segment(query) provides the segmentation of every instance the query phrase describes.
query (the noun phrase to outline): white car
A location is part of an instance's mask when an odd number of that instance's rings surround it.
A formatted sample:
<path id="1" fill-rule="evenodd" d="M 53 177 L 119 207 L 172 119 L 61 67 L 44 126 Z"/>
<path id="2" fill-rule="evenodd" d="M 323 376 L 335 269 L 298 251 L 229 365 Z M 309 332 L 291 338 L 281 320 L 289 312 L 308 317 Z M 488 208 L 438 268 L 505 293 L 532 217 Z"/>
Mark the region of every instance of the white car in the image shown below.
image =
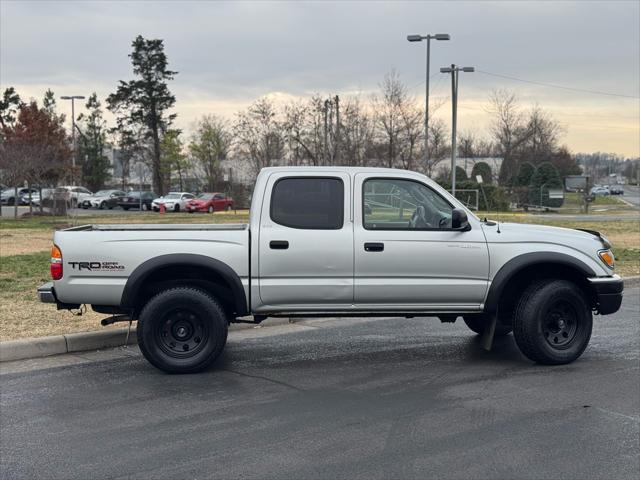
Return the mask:
<path id="1" fill-rule="evenodd" d="M 592 195 L 599 196 L 607 196 L 611 193 L 608 187 L 604 186 L 595 186 L 590 190 L 590 194 Z"/>
<path id="2" fill-rule="evenodd" d="M 55 193 L 64 193 L 67 201 L 69 201 L 70 205 L 74 207 L 81 207 L 84 200 L 89 197 L 93 195 L 93 193 L 87 189 L 83 187 L 75 186 L 62 186 L 55 189 Z"/>
<path id="3" fill-rule="evenodd" d="M 195 195 L 187 192 L 169 192 L 166 196 L 162 196 L 152 201 L 152 209 L 157 212 L 160 211 L 160 207 L 163 203 L 166 210 L 178 212 L 187 210 L 187 205 L 189 201 L 195 198 Z"/>

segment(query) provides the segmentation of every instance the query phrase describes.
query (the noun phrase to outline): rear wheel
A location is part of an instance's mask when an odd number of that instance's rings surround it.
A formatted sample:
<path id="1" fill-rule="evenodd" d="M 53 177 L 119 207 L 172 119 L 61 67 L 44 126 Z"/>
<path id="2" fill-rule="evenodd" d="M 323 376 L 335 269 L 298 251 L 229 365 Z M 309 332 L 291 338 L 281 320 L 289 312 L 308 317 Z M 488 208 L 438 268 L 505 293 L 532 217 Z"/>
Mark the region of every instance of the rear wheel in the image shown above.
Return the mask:
<path id="1" fill-rule="evenodd" d="M 104 209 L 106 208 L 106 201 L 105 203 L 104 201 L 100 203 L 99 209 L 103 210 Z"/>
<path id="2" fill-rule="evenodd" d="M 489 318 L 484 315 L 474 315 L 472 316 L 467 316 L 463 317 L 464 322 L 470 330 L 480 335 L 484 333 L 485 329 L 489 324 Z M 512 329 L 511 325 L 507 325 L 497 321 L 494 336 L 503 336 L 507 335 L 511 333 Z"/>
<path id="3" fill-rule="evenodd" d="M 546 280 L 535 283 L 525 290 L 517 306 L 514 317 L 514 336 L 517 344 L 523 354 L 533 361 L 544 364 L 565 364 L 574 361 L 583 353 L 590 339 L 592 330 L 592 314 L 588 300 L 580 288 L 573 283 L 565 280 Z"/>
<path id="4" fill-rule="evenodd" d="M 226 343 L 228 327 L 228 318 L 218 301 L 204 291 L 188 287 L 180 287 L 167 290 L 158 294 L 147 303 L 140 314 L 137 327 L 138 344 L 145 358 L 154 366 L 168 373 L 190 373 L 202 371 L 214 362 L 222 352 Z"/>

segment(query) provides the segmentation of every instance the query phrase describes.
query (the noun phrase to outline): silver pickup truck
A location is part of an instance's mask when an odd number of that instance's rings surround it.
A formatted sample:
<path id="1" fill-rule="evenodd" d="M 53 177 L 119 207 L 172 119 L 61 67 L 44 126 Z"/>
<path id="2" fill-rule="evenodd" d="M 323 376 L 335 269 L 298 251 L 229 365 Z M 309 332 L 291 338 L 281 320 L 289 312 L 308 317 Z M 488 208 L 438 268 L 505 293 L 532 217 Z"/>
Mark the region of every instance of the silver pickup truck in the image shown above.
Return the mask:
<path id="1" fill-rule="evenodd" d="M 88 225 L 55 232 L 51 263 L 52 282 L 39 287 L 40 300 L 57 304 L 58 309 L 74 309 L 89 303 L 95 311 L 112 316 L 102 322 L 137 320 L 137 338 L 142 353 L 155 367 L 175 374 L 205 369 L 223 352 L 229 323 L 240 321 L 260 322 L 269 316 L 434 316 L 447 323 L 460 318 L 490 346 L 493 336 L 513 333 L 518 347 L 530 360 L 545 364 L 564 364 L 579 358 L 590 340 L 593 313 L 612 314 L 620 308 L 624 283 L 614 272 L 614 260 L 609 242 L 597 232 L 520 224 L 498 223 L 479 219 L 461 203 L 424 175 L 404 170 L 336 167 L 292 167 L 262 169 L 255 185 L 248 225 Z"/>

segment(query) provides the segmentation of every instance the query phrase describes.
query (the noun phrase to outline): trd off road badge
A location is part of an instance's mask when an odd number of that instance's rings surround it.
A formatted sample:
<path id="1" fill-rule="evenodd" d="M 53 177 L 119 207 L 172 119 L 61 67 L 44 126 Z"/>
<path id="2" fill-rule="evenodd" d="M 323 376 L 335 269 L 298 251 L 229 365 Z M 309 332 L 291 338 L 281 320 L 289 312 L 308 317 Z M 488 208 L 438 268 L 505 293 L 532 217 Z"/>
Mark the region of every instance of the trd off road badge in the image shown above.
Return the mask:
<path id="1" fill-rule="evenodd" d="M 126 268 L 118 263 L 120 262 L 68 262 L 72 269 L 93 271 L 114 271 L 123 270 Z"/>

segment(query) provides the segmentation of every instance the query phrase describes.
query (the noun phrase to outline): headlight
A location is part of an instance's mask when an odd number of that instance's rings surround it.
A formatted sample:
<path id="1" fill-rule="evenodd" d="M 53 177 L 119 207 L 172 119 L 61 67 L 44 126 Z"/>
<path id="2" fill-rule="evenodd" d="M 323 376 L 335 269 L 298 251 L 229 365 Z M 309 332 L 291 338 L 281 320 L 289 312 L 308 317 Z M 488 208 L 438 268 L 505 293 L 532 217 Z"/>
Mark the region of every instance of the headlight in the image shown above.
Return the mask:
<path id="1" fill-rule="evenodd" d="M 603 261 L 608 268 L 613 269 L 614 269 L 615 263 L 615 258 L 611 250 L 607 249 L 608 250 L 600 250 L 598 253 L 599 258 Z"/>

